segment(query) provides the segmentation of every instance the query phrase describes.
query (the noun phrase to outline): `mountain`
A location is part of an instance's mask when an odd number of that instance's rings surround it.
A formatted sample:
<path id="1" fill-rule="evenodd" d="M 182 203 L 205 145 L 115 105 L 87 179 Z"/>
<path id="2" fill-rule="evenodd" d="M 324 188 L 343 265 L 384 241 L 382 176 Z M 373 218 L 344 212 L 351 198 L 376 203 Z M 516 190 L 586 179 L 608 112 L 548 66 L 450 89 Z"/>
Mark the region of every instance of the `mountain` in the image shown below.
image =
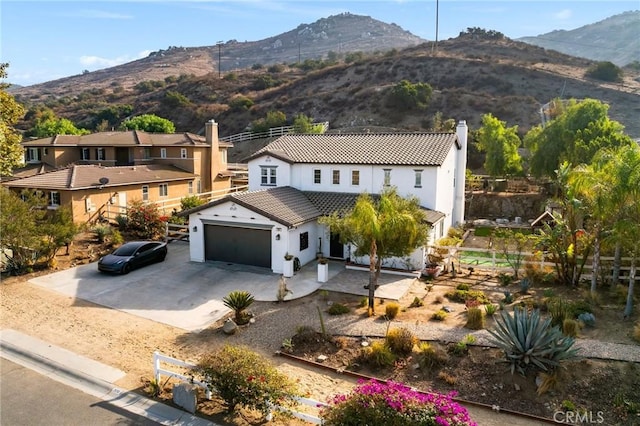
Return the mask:
<path id="1" fill-rule="evenodd" d="M 636 62 L 640 62 L 640 11 L 630 11 L 621 14 L 615 15 L 604 20 L 569 31 L 559 30 L 533 37 L 524 37 L 517 40 L 548 49 L 552 49 L 569 55 L 591 59 L 597 61 L 609 61 L 619 66 L 624 66 Z"/>
<path id="2" fill-rule="evenodd" d="M 343 13 L 318 20 L 311 24 L 301 24 L 295 29 L 279 35 L 258 41 L 242 41 L 233 40 L 211 46 L 193 47 L 170 46 L 169 49 L 152 52 L 145 58 L 109 68 L 55 80 L 18 89 L 10 92 L 29 96 L 42 93 L 50 95 L 75 95 L 89 86 L 94 89 L 107 88 L 117 82 L 126 89 L 143 81 L 154 80 L 162 80 L 168 76 L 192 75 L 199 76 L 215 73 L 249 68 L 253 66 L 301 62 L 326 58 L 330 51 L 338 55 L 348 52 L 379 52 L 415 46 L 426 41 L 394 24 L 388 24 L 369 17 L 347 13 Z"/>
<path id="3" fill-rule="evenodd" d="M 128 115 L 155 114 L 175 122 L 177 132 L 200 132 L 205 122 L 214 117 L 220 124 L 220 135 L 225 136 L 245 131 L 252 122 L 265 118 L 270 111 L 281 111 L 290 123 L 297 114 L 303 114 L 317 121 L 330 121 L 330 131 L 414 131 L 432 129 L 435 114 L 439 112 L 446 119 L 466 120 L 472 130 L 479 128 L 483 114 L 491 113 L 511 126 L 517 125 L 521 135 L 540 122 L 540 107 L 555 98 L 596 98 L 610 105 L 610 116 L 624 125 L 629 135 L 640 138 L 640 71 L 631 69 L 625 70 L 624 81 L 614 84 L 585 78 L 585 72 L 595 62 L 475 30 L 438 43 L 437 48 L 428 42 L 401 49 L 377 50 L 355 55 L 337 45 L 326 44 L 325 48 L 335 52 L 335 60 L 319 59 L 290 62 L 274 61 L 278 65 L 264 66 L 276 50 L 244 62 L 252 66 L 230 70 L 223 67 L 220 76 L 216 64 L 218 47 L 198 48 L 173 47 L 144 59 L 104 70 L 22 88 L 12 92 L 18 101 L 32 109 L 44 104 L 57 114 L 91 130 L 115 127 Z M 425 109 L 399 110 L 388 103 L 389 93 L 402 80 L 428 83 L 433 89 L 431 100 Z M 324 26 L 314 26 L 313 34 L 321 34 L 321 27 L 329 37 L 338 37 L 327 22 L 351 22 L 350 33 L 368 42 L 374 31 L 364 24 L 377 21 L 353 15 L 340 15 L 322 20 Z M 312 33 L 306 25 L 293 31 L 270 39 L 262 47 L 271 46 L 279 39 L 285 46 L 292 35 Z M 257 147 L 238 143 L 230 156 L 230 161 L 238 161 Z M 16 127 L 26 130 L 33 126 L 35 114 L 31 113 Z M 397 26 L 386 26 L 406 42 L 414 40 Z M 277 51 L 284 55 L 298 50 L 296 46 Z M 224 65 L 223 48 L 243 43 L 231 42 L 220 47 Z"/>

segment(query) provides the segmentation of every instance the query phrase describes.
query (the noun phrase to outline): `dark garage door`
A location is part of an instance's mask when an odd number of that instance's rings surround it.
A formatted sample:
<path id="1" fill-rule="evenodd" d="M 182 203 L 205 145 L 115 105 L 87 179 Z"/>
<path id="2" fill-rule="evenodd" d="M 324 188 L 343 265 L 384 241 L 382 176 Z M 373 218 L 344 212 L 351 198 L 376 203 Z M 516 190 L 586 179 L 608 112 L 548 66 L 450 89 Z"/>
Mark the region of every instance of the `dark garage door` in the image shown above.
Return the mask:
<path id="1" fill-rule="evenodd" d="M 218 225 L 205 225 L 205 259 L 219 261 L 257 266 L 271 268 L 271 233 L 270 229 L 251 229 Z"/>

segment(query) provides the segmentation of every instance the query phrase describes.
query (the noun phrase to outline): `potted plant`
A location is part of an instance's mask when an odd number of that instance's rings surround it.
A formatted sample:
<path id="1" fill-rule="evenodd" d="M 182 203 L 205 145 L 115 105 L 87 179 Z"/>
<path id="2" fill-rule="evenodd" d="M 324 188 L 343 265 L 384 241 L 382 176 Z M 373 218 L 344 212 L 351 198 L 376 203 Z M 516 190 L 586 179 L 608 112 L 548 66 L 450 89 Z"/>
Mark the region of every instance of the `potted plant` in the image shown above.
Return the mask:
<path id="1" fill-rule="evenodd" d="M 323 283 L 328 281 L 328 261 L 326 258 L 322 257 L 318 259 L 318 282 L 323 282 Z"/>
<path id="2" fill-rule="evenodd" d="M 294 274 L 294 261 L 293 263 L 294 256 L 289 254 L 290 253 L 286 253 L 284 257 L 283 272 L 283 276 L 288 278 L 293 276 Z"/>

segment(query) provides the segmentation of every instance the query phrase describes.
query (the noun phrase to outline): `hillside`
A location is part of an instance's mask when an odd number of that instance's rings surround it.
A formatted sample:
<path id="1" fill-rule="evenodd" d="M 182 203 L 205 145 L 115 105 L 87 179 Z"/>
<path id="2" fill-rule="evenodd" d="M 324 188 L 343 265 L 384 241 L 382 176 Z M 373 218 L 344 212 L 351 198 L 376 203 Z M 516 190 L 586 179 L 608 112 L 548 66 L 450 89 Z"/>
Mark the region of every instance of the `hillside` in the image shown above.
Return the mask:
<path id="1" fill-rule="evenodd" d="M 609 61 L 619 66 L 624 66 L 636 62 L 640 62 L 640 11 L 631 11 L 613 16 L 604 20 L 569 31 L 558 30 L 532 37 L 524 37 L 517 40 L 548 49 L 552 49 L 570 55 L 598 61 Z"/>
<path id="2" fill-rule="evenodd" d="M 80 126 L 94 130 L 106 119 L 108 127 L 116 127 L 125 116 L 118 115 L 118 108 L 130 107 L 133 115 L 152 113 L 175 122 L 177 131 L 201 132 L 205 121 L 214 118 L 220 123 L 220 134 L 224 136 L 244 131 L 252 121 L 265 117 L 268 111 L 282 111 L 290 121 L 298 114 L 304 114 L 318 121 L 329 121 L 331 131 L 413 131 L 431 129 L 434 114 L 441 111 L 443 118 L 466 119 L 472 130 L 478 129 L 483 114 L 492 113 L 510 126 L 517 125 L 521 136 L 540 121 L 539 107 L 555 98 L 595 98 L 610 104 L 610 117 L 622 123 L 631 137 L 640 137 L 640 80 L 638 72 L 626 71 L 624 83 L 609 84 L 584 78 L 585 71 L 594 62 L 508 39 L 492 39 L 464 34 L 456 38 L 440 42 L 435 53 L 430 42 L 407 48 L 363 54 L 348 62 L 342 52 L 334 62 L 316 60 L 308 67 L 293 64 L 222 71 L 222 79 L 214 67 L 211 53 L 204 55 L 202 48 L 172 48 L 139 61 L 105 70 L 20 89 L 13 92 L 18 100 L 31 108 L 41 105 L 51 107 L 58 116 L 68 118 Z M 403 79 L 431 84 L 434 93 L 427 109 L 399 111 L 388 106 L 387 96 L 391 88 Z M 230 161 L 237 161 L 258 148 L 253 144 L 238 144 L 230 156 Z M 247 109 L 233 105 L 238 96 L 246 97 L 254 105 Z M 26 130 L 33 124 L 33 114 L 29 114 L 19 127 Z"/>

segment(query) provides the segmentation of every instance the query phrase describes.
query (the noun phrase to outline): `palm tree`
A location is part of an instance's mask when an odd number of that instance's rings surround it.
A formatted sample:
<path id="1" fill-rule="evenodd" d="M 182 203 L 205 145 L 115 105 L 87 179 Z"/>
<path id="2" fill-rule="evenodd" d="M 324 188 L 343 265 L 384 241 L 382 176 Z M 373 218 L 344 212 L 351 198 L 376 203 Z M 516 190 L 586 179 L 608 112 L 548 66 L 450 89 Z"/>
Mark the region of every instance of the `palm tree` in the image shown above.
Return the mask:
<path id="1" fill-rule="evenodd" d="M 244 312 L 254 301 L 254 297 L 250 293 L 246 291 L 240 291 L 236 290 L 238 291 L 233 291 L 227 296 L 223 298 L 223 304 L 227 307 L 233 310 L 235 314 L 235 321 L 237 325 L 244 324 L 247 322 Z"/>
<path id="2" fill-rule="evenodd" d="M 388 188 L 382 194 L 377 202 L 368 194 L 360 194 L 353 209 L 342 216 L 336 213 L 320 221 L 325 224 L 334 232 L 340 235 L 343 243 L 350 243 L 355 245 L 355 256 L 369 255 L 368 313 L 371 317 L 375 312 L 374 296 L 382 263 L 384 258 L 395 256 L 407 256 L 415 249 L 427 243 L 429 228 L 425 221 L 425 216 L 416 197 L 403 198 L 398 195 L 395 188 Z"/>

